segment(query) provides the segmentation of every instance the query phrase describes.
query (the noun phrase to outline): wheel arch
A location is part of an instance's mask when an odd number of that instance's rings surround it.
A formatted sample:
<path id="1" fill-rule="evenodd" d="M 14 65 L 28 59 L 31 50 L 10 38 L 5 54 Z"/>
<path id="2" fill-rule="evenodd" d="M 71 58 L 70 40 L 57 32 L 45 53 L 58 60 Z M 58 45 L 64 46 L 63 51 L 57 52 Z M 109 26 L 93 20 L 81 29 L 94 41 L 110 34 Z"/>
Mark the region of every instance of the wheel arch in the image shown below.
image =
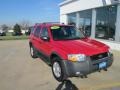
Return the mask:
<path id="1" fill-rule="evenodd" d="M 62 77 L 58 78 L 54 75 L 54 72 L 53 74 L 56 80 L 60 82 L 61 82 L 67 79 L 68 78 L 66 68 L 64 63 L 64 59 L 58 54 L 56 53 L 52 53 L 50 57 L 51 59 L 49 60 L 51 60 L 52 68 L 53 68 L 53 62 L 54 62 L 53 60 L 52 62 L 53 58 L 57 57 L 60 58 L 57 62 L 61 63 L 60 64 L 61 68 L 62 72 L 61 70 L 62 74 L 63 72 Z M 52 70 L 53 73 L 53 69 Z"/>
<path id="2" fill-rule="evenodd" d="M 52 62 L 53 58 L 57 57 L 61 59 L 59 60 L 64 60 L 62 58 L 58 53 L 54 52 L 50 55 L 50 61 L 52 65 Z"/>

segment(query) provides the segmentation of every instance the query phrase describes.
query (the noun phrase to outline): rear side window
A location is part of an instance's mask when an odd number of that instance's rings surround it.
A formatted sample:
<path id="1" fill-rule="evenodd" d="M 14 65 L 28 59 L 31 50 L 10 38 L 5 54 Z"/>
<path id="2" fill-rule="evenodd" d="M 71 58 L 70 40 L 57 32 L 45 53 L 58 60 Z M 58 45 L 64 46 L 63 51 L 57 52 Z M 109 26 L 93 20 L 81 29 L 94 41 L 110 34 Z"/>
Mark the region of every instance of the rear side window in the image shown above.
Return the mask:
<path id="1" fill-rule="evenodd" d="M 43 27 L 43 28 L 40 35 L 42 37 L 49 37 L 48 33 L 48 29 L 45 27 Z"/>
<path id="2" fill-rule="evenodd" d="M 34 34 L 35 37 L 39 37 L 40 32 L 41 28 L 38 26 L 35 31 Z"/>

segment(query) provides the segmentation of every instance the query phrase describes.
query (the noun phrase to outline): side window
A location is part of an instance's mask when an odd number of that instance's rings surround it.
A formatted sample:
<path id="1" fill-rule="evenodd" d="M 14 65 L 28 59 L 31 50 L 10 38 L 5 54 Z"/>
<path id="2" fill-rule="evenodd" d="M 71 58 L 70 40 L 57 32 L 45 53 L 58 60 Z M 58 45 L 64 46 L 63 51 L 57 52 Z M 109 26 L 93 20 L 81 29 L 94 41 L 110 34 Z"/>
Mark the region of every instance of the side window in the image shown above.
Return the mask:
<path id="1" fill-rule="evenodd" d="M 35 31 L 34 34 L 35 37 L 39 37 L 39 35 L 41 28 L 38 26 Z"/>
<path id="2" fill-rule="evenodd" d="M 40 37 L 49 37 L 48 33 L 48 29 L 45 27 L 44 26 L 41 32 Z"/>
<path id="3" fill-rule="evenodd" d="M 34 34 L 34 27 L 30 27 L 28 31 L 29 34 Z"/>
<path id="4" fill-rule="evenodd" d="M 33 28 L 32 26 L 29 32 L 32 34 L 33 34 L 34 30 L 34 26 Z"/>

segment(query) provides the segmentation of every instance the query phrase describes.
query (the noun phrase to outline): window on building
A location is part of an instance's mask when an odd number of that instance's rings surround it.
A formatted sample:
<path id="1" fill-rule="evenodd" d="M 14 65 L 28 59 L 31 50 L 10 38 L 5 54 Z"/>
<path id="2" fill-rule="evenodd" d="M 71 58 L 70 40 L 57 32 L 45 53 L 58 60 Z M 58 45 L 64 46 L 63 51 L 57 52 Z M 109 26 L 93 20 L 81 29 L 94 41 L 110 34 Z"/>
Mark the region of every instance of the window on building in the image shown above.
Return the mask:
<path id="1" fill-rule="evenodd" d="M 92 14 L 92 10 L 87 10 L 79 12 L 80 19 L 79 20 L 79 29 L 83 31 L 86 35 L 86 36 L 90 36 L 91 34 L 91 28 Z"/>
<path id="2" fill-rule="evenodd" d="M 71 25 L 76 25 L 76 13 L 70 13 L 72 14 L 68 14 L 68 24 Z"/>
<path id="3" fill-rule="evenodd" d="M 97 38 L 111 40 L 115 40 L 115 27 L 116 19 L 117 9 L 116 5 L 112 6 L 109 6 L 96 9 L 97 10 L 96 23 L 96 32 L 95 37 Z"/>

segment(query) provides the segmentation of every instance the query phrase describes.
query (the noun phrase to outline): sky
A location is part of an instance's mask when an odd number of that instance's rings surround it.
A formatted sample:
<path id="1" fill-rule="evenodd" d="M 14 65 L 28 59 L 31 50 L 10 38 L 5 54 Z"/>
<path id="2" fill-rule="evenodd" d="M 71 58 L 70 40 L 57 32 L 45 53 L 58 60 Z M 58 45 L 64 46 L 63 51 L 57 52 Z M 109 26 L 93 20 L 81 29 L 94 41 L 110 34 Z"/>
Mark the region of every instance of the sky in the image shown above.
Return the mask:
<path id="1" fill-rule="evenodd" d="M 61 0 L 0 0 L 0 25 L 3 24 L 13 24 L 18 23 L 24 21 L 28 21 L 32 23 L 46 22 L 59 21 L 59 3 L 63 1 Z"/>

